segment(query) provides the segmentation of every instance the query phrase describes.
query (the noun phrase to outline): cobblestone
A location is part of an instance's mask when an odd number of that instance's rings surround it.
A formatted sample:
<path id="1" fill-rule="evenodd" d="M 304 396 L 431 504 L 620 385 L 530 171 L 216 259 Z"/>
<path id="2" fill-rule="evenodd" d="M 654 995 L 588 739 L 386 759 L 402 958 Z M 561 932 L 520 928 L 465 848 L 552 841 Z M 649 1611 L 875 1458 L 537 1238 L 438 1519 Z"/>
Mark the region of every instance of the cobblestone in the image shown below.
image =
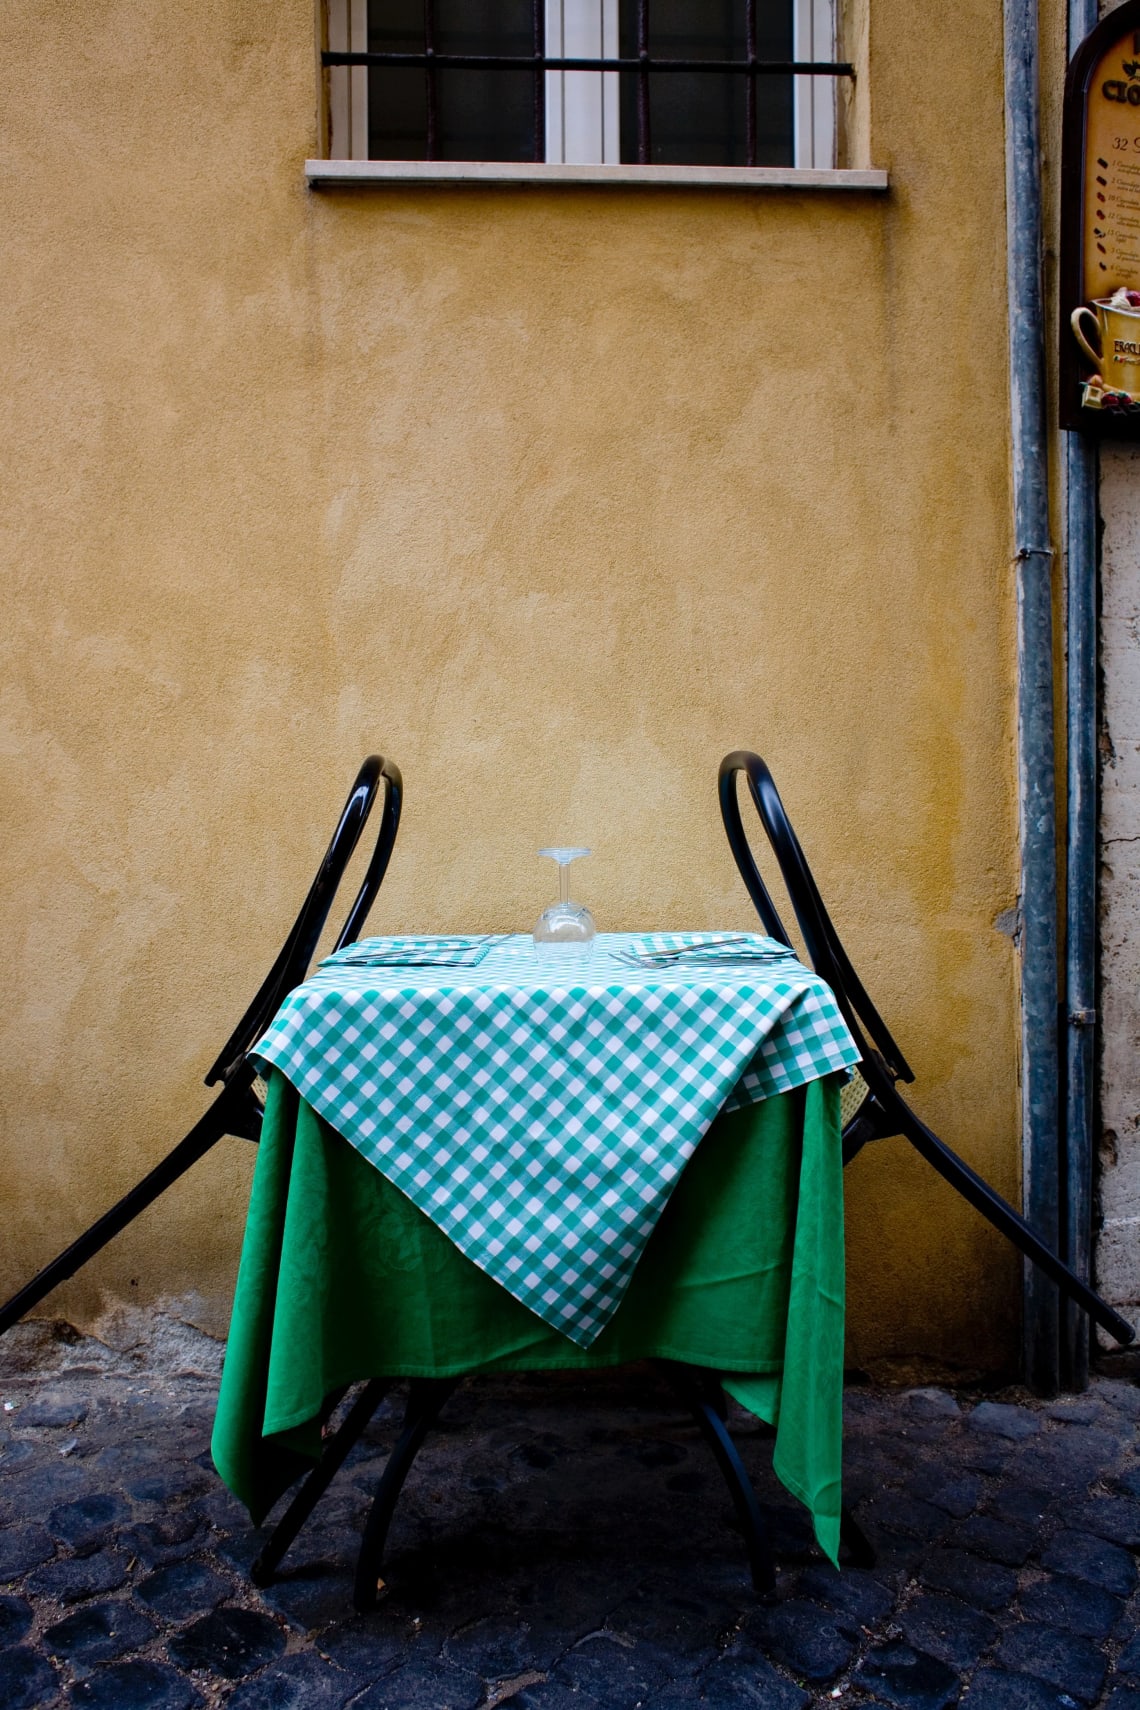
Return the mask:
<path id="1" fill-rule="evenodd" d="M 1048 1501 L 1063 1497 L 1079 1497 L 1105 1465 L 1111 1465 L 1119 1452 L 1120 1438 L 1110 1438 L 1111 1447 L 1105 1448 L 1096 1442 L 1093 1433 L 1069 1427 L 1061 1427 L 1047 1437 L 1035 1439 L 1011 1458 L 1005 1475 L 1016 1484 L 1041 1493 Z M 1125 1441 L 1133 1435 L 1128 1432 Z"/>
<path id="2" fill-rule="evenodd" d="M 1140 1683 L 1140 1632 L 1137 1632 L 1125 1646 L 1118 1659 L 1118 1671 L 1124 1675 L 1135 1675 Z"/>
<path id="3" fill-rule="evenodd" d="M 339 1710 L 359 1692 L 362 1680 L 346 1674 L 313 1651 L 289 1657 L 238 1686 L 227 1702 L 227 1710 Z"/>
<path id="4" fill-rule="evenodd" d="M 946 1510 L 903 1492 L 887 1491 L 862 1503 L 856 1513 L 860 1523 L 874 1530 L 883 1530 L 926 1542 L 938 1537 L 947 1530 L 950 1523 Z"/>
<path id="5" fill-rule="evenodd" d="M 484 1699 L 483 1682 L 476 1675 L 439 1661 L 426 1662 L 416 1661 L 403 1666 L 365 1690 L 362 1695 L 354 1699 L 354 1710 L 477 1710 Z M 627 1699 L 614 1702 L 614 1710 L 624 1710 Z"/>
<path id="6" fill-rule="evenodd" d="M 142 1580 L 135 1589 L 138 1599 L 161 1616 L 176 1622 L 211 1610 L 225 1598 L 231 1583 L 203 1562 L 187 1560 L 161 1568 Z"/>
<path id="7" fill-rule="evenodd" d="M 1136 1384 L 1110 1378 L 1101 1381 L 1100 1393 L 1103 1398 L 1129 1419 L 1140 1422 L 1140 1388 Z"/>
<path id="8" fill-rule="evenodd" d="M 986 1515 L 973 1515 L 958 1528 L 954 1540 L 969 1552 L 1006 1566 L 1019 1567 L 1024 1564 L 1034 1547 L 1036 1541 L 1034 1532 L 1030 1528 Z"/>
<path id="9" fill-rule="evenodd" d="M 1061 1422 L 1088 1426 L 1094 1424 L 1103 1416 L 1104 1404 L 1100 1400 L 1074 1396 L 1063 1398 L 1057 1402 L 1044 1408 L 1045 1417 Z"/>
<path id="10" fill-rule="evenodd" d="M 75 1395 L 64 1392 L 45 1391 L 32 1400 L 24 1409 L 18 1423 L 25 1428 L 37 1428 L 60 1429 L 81 1425 L 86 1418 L 88 1410 L 86 1402 Z"/>
<path id="11" fill-rule="evenodd" d="M 1027 1526 L 1034 1530 L 1039 1529 L 1050 1500 L 1049 1494 L 1037 1489 L 1025 1489 L 1015 1485 L 1009 1485 L 994 1492 L 988 1503 L 988 1512 L 999 1519 Z M 1106 1458 L 1115 1455 L 1115 1444 L 1106 1452 Z"/>
<path id="12" fill-rule="evenodd" d="M 985 1650 L 991 1646 L 997 1634 L 997 1625 L 992 1618 L 950 1596 L 932 1594 L 918 1597 L 899 1617 L 903 1635 L 914 1648 L 931 1656 L 960 1672 L 972 1668 Z"/>
<path id="13" fill-rule="evenodd" d="M 229 1680 L 238 1680 L 276 1658 L 285 1647 L 285 1635 L 269 1616 L 259 1611 L 228 1606 L 203 1616 L 168 1641 L 167 1650 L 172 1660 L 188 1671 L 211 1670 Z"/>
<path id="14" fill-rule="evenodd" d="M 80 1682 L 68 1692 L 68 1703 L 84 1710 L 189 1710 L 204 1703 L 201 1693 L 188 1681 L 171 1668 L 147 1659 L 136 1659 L 107 1669 L 95 1676 Z"/>
<path id="15" fill-rule="evenodd" d="M 931 1552 L 922 1565 L 919 1576 L 929 1588 L 949 1592 L 976 1608 L 992 1611 L 1000 1609 L 1011 1602 L 1016 1593 L 1018 1583 L 1016 1574 L 1009 1569 L 987 1562 L 955 1548 Z"/>
<path id="16" fill-rule="evenodd" d="M 128 1518 L 129 1510 L 126 1503 L 117 1495 L 93 1494 L 61 1505 L 53 1509 L 48 1518 L 48 1529 L 56 1540 L 69 1544 L 77 1555 L 89 1554 L 101 1546 L 115 1526 Z"/>
<path id="17" fill-rule="evenodd" d="M 1077 1517 L 1079 1524 L 1096 1535 L 1132 1550 L 1140 1549 L 1140 1502 L 1124 1498 L 1100 1496 L 1084 1504 Z"/>
<path id="18" fill-rule="evenodd" d="M 0 1487 L 0 1710 L 557 1710 L 1001 1710 L 1140 1710 L 1140 1389 L 1118 1378 L 1097 1378 L 1087 1394 L 1041 1404 L 1021 1394 L 854 1388 L 847 1393 L 846 1488 L 880 1553 L 873 1569 L 832 1569 L 815 1550 L 802 1516 L 770 1473 L 770 1441 L 738 1410 L 730 1420 L 779 1550 L 777 1592 L 764 1602 L 752 1593 L 731 1506 L 698 1434 L 651 1372 L 480 1380 L 459 1390 L 409 1480 L 394 1520 L 380 1605 L 365 1617 L 351 1609 L 352 1573 L 366 1506 L 400 1422 L 398 1397 L 383 1408 L 268 1588 L 255 1590 L 247 1573 L 265 1538 L 218 1482 L 207 1453 L 218 1355 L 203 1338 L 200 1359 L 164 1365 L 151 1347 L 120 1355 L 76 1333 L 22 1325 L 0 1344 Z"/>
<path id="19" fill-rule="evenodd" d="M 1027 1619 L 1042 1622 L 1093 1639 L 1105 1639 L 1119 1619 L 1123 1608 L 1122 1600 L 1108 1592 L 1078 1580 L 1060 1575 L 1031 1584 L 1021 1595 L 1020 1609 Z"/>
<path id="20" fill-rule="evenodd" d="M 750 1653 L 768 1657 L 784 1665 L 795 1678 L 811 1683 L 831 1681 L 850 1661 L 856 1648 L 849 1623 L 844 1623 L 845 1631 L 817 1604 L 791 1598 L 770 1609 L 761 1609 L 745 1619 L 744 1634 Z"/>
<path id="21" fill-rule="evenodd" d="M 957 1701 L 961 1684 L 957 1671 L 937 1659 L 913 1649 L 902 1641 L 895 1641 L 870 1651 L 855 1676 L 857 1684 L 867 1687 L 882 1700 L 903 1710 L 941 1710 Z"/>
<path id="22" fill-rule="evenodd" d="M 971 1710 L 1073 1710 L 1077 1702 L 1071 1695 L 1060 1692 L 1034 1676 L 987 1668 L 979 1671 L 974 1677 L 963 1702 Z"/>
<path id="23" fill-rule="evenodd" d="M 967 1473 L 957 1478 L 946 1479 L 943 1469 L 938 1465 L 925 1470 L 929 1480 L 922 1479 L 919 1494 L 927 1495 L 928 1500 L 955 1519 L 965 1519 L 977 1509 L 985 1493 L 985 1481 L 976 1473 Z"/>
<path id="24" fill-rule="evenodd" d="M 22 1597 L 0 1596 L 0 1652 L 18 1643 L 31 1626 L 33 1615 L 32 1606 Z"/>
<path id="25" fill-rule="evenodd" d="M 1056 1533 L 1043 1551 L 1041 1559 L 1044 1566 L 1066 1573 L 1099 1587 L 1123 1596 L 1132 1592 L 1136 1584 L 1136 1567 L 1130 1554 L 1123 1549 L 1086 1534 L 1063 1530 Z"/>
<path id="26" fill-rule="evenodd" d="M 131 1558 L 122 1550 L 103 1549 L 86 1556 L 72 1556 L 46 1562 L 31 1574 L 25 1583 L 28 1593 L 38 1599 L 54 1599 L 65 1604 L 81 1601 L 88 1597 L 114 1591 L 124 1584 L 131 1569 Z"/>
<path id="27" fill-rule="evenodd" d="M 996 1659 L 1013 1669 L 1041 1679 L 1085 1703 L 1091 1704 L 1097 1699 L 1106 1670 L 1106 1660 L 1102 1651 L 1088 1640 L 1034 1623 L 1026 1622 L 1012 1627 L 1002 1636 Z"/>
<path id="28" fill-rule="evenodd" d="M 124 1599 L 111 1602 L 90 1603 L 45 1630 L 42 1637 L 44 1647 L 53 1659 L 63 1658 L 74 1666 L 87 1666 L 117 1658 L 127 1652 L 137 1650 L 155 1636 L 155 1625 Z"/>
<path id="29" fill-rule="evenodd" d="M 32 1524 L 8 1528 L 0 1534 L 0 1584 L 11 1582 L 48 1559 L 55 1554 L 55 1544 L 43 1526 Z"/>
<path id="30" fill-rule="evenodd" d="M 851 1568 L 838 1572 L 828 1564 L 805 1570 L 798 1578 L 797 1590 L 801 1594 L 836 1611 L 847 1619 L 855 1621 L 857 1632 L 865 1626 L 869 1628 L 883 1619 L 892 1607 L 894 1600 L 889 1590 L 872 1573 Z"/>
<path id="31" fill-rule="evenodd" d="M 718 1710 L 803 1710 L 810 1702 L 809 1695 L 761 1659 L 744 1660 L 738 1657 L 730 1657 L 711 1664 L 699 1681 L 700 1702 Z M 678 1696 L 676 1701 L 679 1706 L 693 1700 Z"/>
<path id="32" fill-rule="evenodd" d="M 54 1698 L 57 1682 L 56 1673 L 46 1659 L 28 1647 L 17 1646 L 0 1653 L 0 1701 L 7 1710 L 33 1710 Z"/>
<path id="33" fill-rule="evenodd" d="M 987 1401 L 982 1401 L 972 1411 L 967 1422 L 973 1431 L 994 1435 L 1014 1441 L 1019 1441 L 1036 1434 L 1041 1427 L 1041 1421 L 1036 1414 L 1020 1407 Z"/>

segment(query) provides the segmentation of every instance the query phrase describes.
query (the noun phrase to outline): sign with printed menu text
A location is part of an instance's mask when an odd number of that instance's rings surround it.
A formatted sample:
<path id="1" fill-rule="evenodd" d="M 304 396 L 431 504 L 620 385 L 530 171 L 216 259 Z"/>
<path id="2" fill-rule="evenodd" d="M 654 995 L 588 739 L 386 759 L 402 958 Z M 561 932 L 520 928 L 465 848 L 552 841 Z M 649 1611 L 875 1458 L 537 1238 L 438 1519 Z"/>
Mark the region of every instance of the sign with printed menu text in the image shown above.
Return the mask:
<path id="1" fill-rule="evenodd" d="M 1093 29 L 1072 58 L 1066 83 L 1063 142 L 1060 349 L 1060 425 L 1099 436 L 1140 439 L 1140 0 L 1128 0 Z"/>

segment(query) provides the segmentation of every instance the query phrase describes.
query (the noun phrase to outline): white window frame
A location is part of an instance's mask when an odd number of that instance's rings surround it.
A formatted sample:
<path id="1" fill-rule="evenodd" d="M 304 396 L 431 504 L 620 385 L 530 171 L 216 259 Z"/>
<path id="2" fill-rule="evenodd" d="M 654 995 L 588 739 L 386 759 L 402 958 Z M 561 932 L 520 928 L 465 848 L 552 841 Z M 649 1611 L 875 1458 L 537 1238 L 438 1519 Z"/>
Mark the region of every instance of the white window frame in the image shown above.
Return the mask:
<path id="1" fill-rule="evenodd" d="M 615 72 L 547 72 L 546 77 L 546 165 L 613 166 L 620 165 L 619 77 Z M 545 0 L 546 51 L 553 57 L 616 57 L 618 53 L 618 0 Z M 836 78 L 828 76 L 798 76 L 793 79 L 794 168 L 830 171 L 835 166 Z M 368 160 L 368 67 L 330 67 L 329 72 L 329 160 Z M 793 0 L 793 53 L 797 61 L 833 61 L 836 56 L 835 0 Z M 367 52 L 367 0 L 327 0 L 328 47 L 333 52 Z M 439 169 L 464 163 L 436 163 Z"/>
<path id="2" fill-rule="evenodd" d="M 548 71 L 545 80 L 546 163 L 586 165 L 620 163 L 619 77 L 617 73 Z M 545 0 L 545 49 L 551 57 L 578 58 L 617 58 L 619 49 L 618 0 Z"/>
<path id="3" fill-rule="evenodd" d="M 794 80 L 794 160 L 797 167 L 828 169 L 835 165 L 837 79 L 832 76 L 796 76 Z M 798 62 L 835 62 L 836 56 L 835 0 L 794 0 L 793 25 L 793 55 Z"/>
<path id="4" fill-rule="evenodd" d="M 337 66 L 329 68 L 328 98 L 329 102 L 329 159 L 364 160 L 368 158 L 369 133 L 368 112 L 368 66 Z M 367 52 L 367 0 L 327 0 L 328 47 L 330 52 Z"/>

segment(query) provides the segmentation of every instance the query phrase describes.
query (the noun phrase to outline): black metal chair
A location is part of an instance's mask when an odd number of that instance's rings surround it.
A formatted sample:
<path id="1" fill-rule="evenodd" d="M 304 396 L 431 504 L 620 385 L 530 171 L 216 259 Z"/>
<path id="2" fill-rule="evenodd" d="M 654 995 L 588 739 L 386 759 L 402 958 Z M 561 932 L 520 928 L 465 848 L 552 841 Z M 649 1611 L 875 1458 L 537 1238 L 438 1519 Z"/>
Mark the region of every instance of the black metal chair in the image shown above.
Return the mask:
<path id="1" fill-rule="evenodd" d="M 263 1110 L 262 1088 L 247 1053 L 267 1027 L 286 995 L 304 979 L 341 881 L 383 782 L 384 802 L 377 839 L 362 882 L 334 947 L 338 949 L 358 938 L 385 875 L 397 836 L 402 802 L 402 778 L 395 764 L 372 755 L 362 764 L 302 908 L 264 982 L 205 1077 L 206 1086 L 222 1085 L 212 1105 L 173 1150 L 112 1208 L 0 1308 L 0 1335 L 101 1249 L 227 1134 L 256 1141 L 260 1135 Z"/>
<path id="2" fill-rule="evenodd" d="M 1136 1331 L 1045 1244 L 1024 1219 L 914 1113 L 898 1091 L 897 1082 L 912 1083 L 914 1075 L 855 972 L 832 923 L 767 766 L 756 754 L 738 749 L 722 760 L 718 777 L 721 812 L 733 856 L 766 933 L 791 947 L 791 941 L 757 866 L 742 823 L 736 777 L 743 774 L 778 865 L 813 968 L 832 989 L 862 1058 L 843 1097 L 843 1159 L 847 1164 L 869 1141 L 902 1135 L 939 1174 L 1090 1317 L 1122 1345 L 1134 1341 Z"/>

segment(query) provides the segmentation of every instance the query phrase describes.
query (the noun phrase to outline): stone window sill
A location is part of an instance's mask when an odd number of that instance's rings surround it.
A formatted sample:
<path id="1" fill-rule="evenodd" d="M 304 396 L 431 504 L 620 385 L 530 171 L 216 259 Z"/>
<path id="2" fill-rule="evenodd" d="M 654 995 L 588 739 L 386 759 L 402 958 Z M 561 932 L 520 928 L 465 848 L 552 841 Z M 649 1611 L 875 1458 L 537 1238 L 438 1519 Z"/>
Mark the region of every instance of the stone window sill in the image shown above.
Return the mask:
<path id="1" fill-rule="evenodd" d="M 306 160 L 305 179 L 311 189 L 424 185 L 450 187 L 472 185 L 553 187 L 560 185 L 615 188 L 688 187 L 740 190 L 813 190 L 883 192 L 890 187 L 885 169 L 827 169 L 805 168 L 662 166 L 627 164 L 609 166 L 500 162 L 340 160 Z"/>

